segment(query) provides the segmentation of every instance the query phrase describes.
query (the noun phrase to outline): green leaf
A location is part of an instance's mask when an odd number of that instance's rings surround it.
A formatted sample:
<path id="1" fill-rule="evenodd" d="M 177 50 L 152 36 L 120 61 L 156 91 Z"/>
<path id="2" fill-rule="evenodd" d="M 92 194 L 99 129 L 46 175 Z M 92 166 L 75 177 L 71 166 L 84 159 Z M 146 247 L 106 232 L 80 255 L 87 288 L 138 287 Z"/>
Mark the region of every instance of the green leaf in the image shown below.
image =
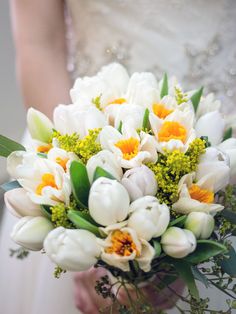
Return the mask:
<path id="1" fill-rule="evenodd" d="M 15 181 L 8 182 L 3 184 L 3 185 L 0 186 L 4 191 L 8 191 L 19 188 L 23 187 L 18 183 L 19 182 L 15 180 Z"/>
<path id="2" fill-rule="evenodd" d="M 236 212 L 231 211 L 225 208 L 225 210 L 224 208 L 221 212 L 221 214 L 225 219 L 234 224 L 236 224 Z"/>
<path id="3" fill-rule="evenodd" d="M 230 128 L 229 128 L 224 132 L 223 141 L 224 141 L 232 137 L 233 133 L 233 130 L 231 126 Z"/>
<path id="4" fill-rule="evenodd" d="M 190 99 L 191 99 L 195 112 L 197 111 L 198 107 L 203 91 L 203 87 L 202 87 L 196 91 L 192 96 Z"/>
<path id="5" fill-rule="evenodd" d="M 161 252 L 161 247 L 160 243 L 156 240 L 153 240 L 153 244 L 155 252 L 155 254 L 154 258 L 156 258 L 160 256 Z"/>
<path id="6" fill-rule="evenodd" d="M 146 110 L 145 109 L 143 120 L 142 127 L 144 130 L 148 128 L 149 120 L 149 110 L 147 107 Z"/>
<path id="7" fill-rule="evenodd" d="M 198 266 L 192 266 L 191 269 L 195 279 L 203 283 L 207 289 L 210 285 L 210 284 L 207 278 L 197 267 Z"/>
<path id="8" fill-rule="evenodd" d="M 121 134 L 122 132 L 122 128 L 123 124 L 121 120 L 118 127 L 118 130 Z"/>
<path id="9" fill-rule="evenodd" d="M 0 156 L 4 157 L 8 157 L 12 152 L 17 151 L 25 151 L 25 147 L 18 143 L 2 135 L 0 135 Z"/>
<path id="10" fill-rule="evenodd" d="M 101 167 L 97 167 L 94 173 L 93 180 L 94 181 L 98 180 L 97 179 L 101 177 L 104 177 L 114 180 L 116 179 L 108 172 L 102 168 Z"/>
<path id="11" fill-rule="evenodd" d="M 174 266 L 182 279 L 183 279 L 187 286 L 191 294 L 195 299 L 200 300 L 199 295 L 199 294 L 194 277 L 192 272 L 191 265 L 185 261 L 184 260 L 180 260 L 172 259 Z"/>
<path id="12" fill-rule="evenodd" d="M 43 212 L 46 216 L 48 218 L 51 220 L 51 214 L 52 216 L 51 207 L 52 206 L 48 205 L 43 204 L 45 205 L 40 205 L 40 207 Z"/>
<path id="13" fill-rule="evenodd" d="M 47 154 L 43 153 L 37 153 L 38 156 L 42 158 L 47 159 Z"/>
<path id="14" fill-rule="evenodd" d="M 176 225 L 179 225 L 177 226 L 182 227 L 184 224 L 187 218 L 187 215 L 182 215 L 184 216 L 181 216 L 170 222 L 169 227 Z"/>
<path id="15" fill-rule="evenodd" d="M 166 73 L 165 72 L 163 79 L 160 93 L 160 97 L 162 98 L 167 95 L 168 95 L 168 77 Z"/>
<path id="16" fill-rule="evenodd" d="M 87 172 L 86 166 L 80 162 L 78 161 L 72 161 L 71 165 L 70 166 L 70 175 L 72 187 L 72 191 L 75 198 L 78 203 L 82 208 L 86 208 L 88 205 L 88 199 L 90 187 L 90 184 Z"/>
<path id="17" fill-rule="evenodd" d="M 67 215 L 69 219 L 77 228 L 87 230 L 91 232 L 97 236 L 101 237 L 101 235 L 99 231 L 99 228 L 86 219 L 86 216 L 82 212 L 74 210 L 69 210 L 67 214 Z"/>
<path id="18" fill-rule="evenodd" d="M 226 254 L 228 257 L 229 258 L 225 257 L 220 264 L 223 271 L 232 277 L 236 277 L 236 253 L 234 248 L 232 247 L 234 246 L 230 246 L 230 248 L 227 254 Z"/>
<path id="19" fill-rule="evenodd" d="M 193 264 L 198 264 L 208 260 L 208 259 L 213 257 L 227 252 L 227 247 L 222 244 L 218 242 L 210 240 L 198 240 L 197 243 L 197 247 L 195 251 L 191 254 L 186 257 L 185 256 L 185 261 L 186 261 Z"/>

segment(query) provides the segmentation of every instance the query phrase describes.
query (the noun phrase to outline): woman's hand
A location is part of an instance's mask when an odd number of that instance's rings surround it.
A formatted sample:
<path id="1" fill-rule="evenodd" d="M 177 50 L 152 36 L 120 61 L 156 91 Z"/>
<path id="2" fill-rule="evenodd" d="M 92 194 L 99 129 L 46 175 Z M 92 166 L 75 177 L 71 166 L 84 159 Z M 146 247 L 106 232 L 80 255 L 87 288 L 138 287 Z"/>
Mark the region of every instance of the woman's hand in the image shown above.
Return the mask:
<path id="1" fill-rule="evenodd" d="M 111 305 L 111 298 L 105 299 L 101 296 L 99 296 L 95 290 L 96 281 L 100 279 L 102 276 L 107 275 L 107 271 L 102 268 L 92 268 L 88 271 L 75 274 L 75 301 L 77 308 L 85 314 L 95 314 L 99 313 L 99 309 L 104 309 L 110 305 Z M 167 288 L 162 291 L 162 293 L 158 293 L 153 287 L 152 284 L 143 287 L 141 292 L 146 296 L 150 303 L 158 309 L 169 309 L 174 306 L 178 299 L 177 295 L 172 292 Z M 184 283 L 179 279 L 169 286 L 174 292 L 175 290 L 177 294 L 181 295 L 184 289 Z M 125 289 L 120 289 L 117 297 L 120 303 L 124 305 L 129 303 Z M 129 290 L 130 297 L 134 300 L 136 299 L 136 294 L 133 290 Z M 156 279 L 156 283 L 159 281 Z M 156 284 L 155 283 L 155 281 L 151 283 Z"/>

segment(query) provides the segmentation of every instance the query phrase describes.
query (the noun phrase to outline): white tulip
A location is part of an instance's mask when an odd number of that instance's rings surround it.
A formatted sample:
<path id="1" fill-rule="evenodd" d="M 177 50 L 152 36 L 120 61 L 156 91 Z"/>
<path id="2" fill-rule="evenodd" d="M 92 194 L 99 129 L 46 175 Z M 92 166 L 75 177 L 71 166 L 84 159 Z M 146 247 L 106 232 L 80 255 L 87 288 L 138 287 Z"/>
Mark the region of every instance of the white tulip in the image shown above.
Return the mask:
<path id="1" fill-rule="evenodd" d="M 201 97 L 201 99 L 198 106 L 196 114 L 197 118 L 199 118 L 207 113 L 215 111 L 220 111 L 221 107 L 221 103 L 220 100 L 215 100 L 214 94 L 212 92 L 205 97 Z"/>
<path id="2" fill-rule="evenodd" d="M 219 145 L 218 148 L 224 152 L 229 157 L 230 163 L 230 183 L 232 184 L 236 184 L 236 138 L 230 138 L 226 140 Z"/>
<path id="3" fill-rule="evenodd" d="M 207 113 L 199 118 L 199 119 L 196 123 L 195 128 L 197 136 L 197 137 L 206 136 L 208 137 L 208 139 L 212 146 L 215 146 L 221 143 L 223 137 L 225 126 L 225 121 L 222 116 L 218 111 L 213 111 L 208 113 Z"/>
<path id="4" fill-rule="evenodd" d="M 127 87 L 129 78 L 128 74 L 125 68 L 121 64 L 117 63 L 112 63 L 103 67 L 100 72 L 97 73 L 97 75 L 90 77 L 78 78 L 70 92 L 73 103 L 81 104 L 81 98 L 83 103 L 85 99 L 90 100 L 100 97 L 100 105 L 102 109 L 117 99 L 123 97 Z"/>
<path id="5" fill-rule="evenodd" d="M 36 154 L 24 152 L 13 152 L 8 158 L 7 163 L 7 167 L 9 172 L 13 178 L 17 179 L 21 186 L 27 191 L 30 198 L 33 203 L 40 204 L 45 204 L 54 206 L 60 202 L 69 203 L 71 191 L 71 186 L 69 176 L 65 172 L 63 168 L 58 164 L 50 160 L 38 157 Z"/>
<path id="6" fill-rule="evenodd" d="M 217 192 L 222 189 L 229 184 L 230 174 L 229 158 L 228 158 L 227 154 L 223 153 L 222 151 L 218 149 L 213 147 L 209 147 L 201 157 L 198 164 L 196 174 L 196 179 L 199 180 L 207 174 L 208 175 L 212 175 L 214 178 L 214 186 L 213 188 L 215 192 Z"/>
<path id="7" fill-rule="evenodd" d="M 118 107 L 118 110 L 115 111 L 114 124 L 115 128 L 118 128 L 121 122 L 128 125 L 133 128 L 136 129 L 142 128 L 142 125 L 145 111 L 145 107 L 129 104 L 123 104 Z M 109 105 L 107 108 L 108 109 Z"/>
<path id="8" fill-rule="evenodd" d="M 32 202 L 27 193 L 23 188 L 18 188 L 13 190 L 7 191 L 4 195 L 4 200 L 7 208 L 11 213 L 12 214 L 17 217 L 32 216 L 43 216 L 43 214 L 40 208 L 40 206 Z"/>
<path id="9" fill-rule="evenodd" d="M 142 166 L 132 168 L 132 169 L 126 171 L 121 181 L 121 182 L 125 187 L 129 193 L 131 201 L 133 201 L 141 197 L 148 195 L 154 196 L 157 192 L 157 182 L 154 173 L 146 166 L 144 165 L 140 165 Z"/>
<path id="10" fill-rule="evenodd" d="M 152 238 L 161 236 L 166 230 L 168 226 L 170 219 L 170 212 L 168 207 L 164 204 L 160 204 L 157 198 L 150 196 L 147 196 L 140 198 L 133 202 L 130 206 L 131 215 L 128 221 L 128 226 L 134 229 L 137 233 L 139 238 L 146 239 L 144 240 L 150 241 Z"/>
<path id="11" fill-rule="evenodd" d="M 49 233 L 44 242 L 44 248 L 46 253 L 52 261 L 64 270 L 73 271 L 83 271 L 87 270 L 91 267 L 96 263 L 101 251 L 96 238 L 92 233 L 86 230 L 81 230 L 66 229 L 62 227 L 58 227 Z"/>
<path id="12" fill-rule="evenodd" d="M 8 156 L 7 161 L 7 169 L 8 173 L 12 178 L 17 179 L 22 177 L 26 177 L 29 178 L 33 176 L 34 168 L 34 164 L 39 158 L 36 153 L 23 151 L 15 151 Z"/>
<path id="13" fill-rule="evenodd" d="M 42 113 L 32 108 L 30 108 L 27 113 L 27 123 L 29 131 L 33 139 L 41 141 L 45 143 L 48 143 L 51 138 L 53 130 L 54 127 L 52 122 Z"/>
<path id="14" fill-rule="evenodd" d="M 62 149 L 57 147 L 52 147 L 54 148 L 50 149 L 47 155 L 47 159 L 52 161 L 56 163 L 62 167 L 65 172 L 68 172 L 72 161 L 75 160 L 79 160 L 78 156 L 74 153 L 70 152 L 68 152 Z"/>
<path id="15" fill-rule="evenodd" d="M 130 271 L 129 261 L 136 260 L 142 270 L 146 272 L 150 271 L 151 267 L 151 263 L 154 257 L 155 253 L 154 249 L 146 240 L 139 238 L 135 230 L 131 228 L 127 227 L 123 227 L 119 228 L 117 224 L 113 226 L 109 226 L 109 230 L 107 227 L 107 231 L 108 237 L 105 239 L 98 239 L 98 241 L 101 246 L 102 250 L 101 259 L 110 265 L 120 268 L 124 271 Z"/>
<path id="16" fill-rule="evenodd" d="M 193 129 L 194 113 L 190 110 L 182 110 L 177 109 L 168 115 L 163 119 L 159 118 L 158 116 L 151 112 L 149 116 L 151 127 L 156 137 L 157 141 L 157 148 L 159 152 L 164 153 L 167 151 L 171 152 L 175 150 L 179 150 L 183 152 L 186 152 L 188 148 L 190 143 L 196 138 L 195 130 Z"/>
<path id="17" fill-rule="evenodd" d="M 41 250 L 43 248 L 43 244 L 44 240 L 48 234 L 53 228 L 52 224 L 47 218 L 43 217 L 33 217 L 28 216 L 21 218 L 15 225 L 11 234 L 11 238 L 18 244 L 30 250 L 37 251 Z"/>
<path id="18" fill-rule="evenodd" d="M 81 139 L 88 134 L 90 129 L 101 128 L 106 125 L 105 115 L 93 105 L 60 105 L 55 108 L 54 113 L 54 119 L 55 129 L 62 134 L 69 134 L 78 133 Z"/>
<path id="19" fill-rule="evenodd" d="M 89 211 L 92 218 L 98 223 L 103 226 L 114 224 L 123 221 L 127 217 L 129 209 L 129 203 L 130 201 L 128 193 L 124 187 L 118 182 L 107 178 L 101 177 L 95 181 L 91 187 L 89 195 Z"/>
<path id="20" fill-rule="evenodd" d="M 103 150 L 98 153 L 90 158 L 88 161 L 86 166 L 90 182 L 92 184 L 93 180 L 94 173 L 97 167 L 101 167 L 102 168 L 108 172 L 118 181 L 120 181 L 123 175 L 123 171 L 114 155 L 110 151 L 106 150 Z"/>
<path id="21" fill-rule="evenodd" d="M 143 72 L 141 73 L 134 73 L 131 77 L 128 85 L 127 92 L 125 97 L 130 104 L 134 104 L 139 106 L 150 107 L 151 105 L 159 100 L 159 96 L 158 85 L 155 76 L 151 73 L 147 72 Z"/>
<path id="22" fill-rule="evenodd" d="M 220 211 L 224 208 L 221 204 L 214 203 L 214 196 L 216 184 L 217 177 L 212 174 L 206 175 L 199 180 L 197 182 L 195 173 L 191 173 L 182 177 L 179 183 L 178 187 L 179 195 L 179 199 L 172 205 L 172 209 L 179 213 L 186 214 L 193 212 L 202 212 L 209 213 L 213 215 Z"/>
<path id="23" fill-rule="evenodd" d="M 212 233 L 214 229 L 215 223 L 214 218 L 210 215 L 203 212 L 193 212 L 188 215 L 188 216 L 185 223 L 185 228 L 188 230 L 192 231 L 196 238 L 199 239 L 205 239 L 209 238 Z"/>
<path id="24" fill-rule="evenodd" d="M 112 151 L 116 157 L 121 167 L 127 169 L 139 166 L 144 162 L 157 162 L 157 157 L 156 142 L 154 137 L 144 132 L 137 133 L 137 131 L 129 125 L 123 125 L 122 130 L 122 134 L 116 129 L 110 126 L 105 126 L 100 133 L 100 137 L 99 137 L 102 148 Z"/>
<path id="25" fill-rule="evenodd" d="M 182 258 L 188 255 L 193 252 L 196 248 L 197 242 L 196 244 L 196 239 L 194 235 L 191 231 L 184 229 L 183 229 L 176 227 L 169 227 L 166 232 L 162 235 L 161 242 L 163 250 L 166 254 L 174 258 Z"/>

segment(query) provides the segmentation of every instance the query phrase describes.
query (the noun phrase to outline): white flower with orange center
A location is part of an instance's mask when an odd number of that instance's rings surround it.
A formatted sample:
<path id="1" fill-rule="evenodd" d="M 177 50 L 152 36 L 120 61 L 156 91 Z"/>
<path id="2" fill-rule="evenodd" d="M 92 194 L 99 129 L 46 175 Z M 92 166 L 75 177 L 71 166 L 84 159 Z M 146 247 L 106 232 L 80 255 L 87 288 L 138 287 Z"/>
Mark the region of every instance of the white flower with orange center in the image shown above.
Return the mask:
<path id="1" fill-rule="evenodd" d="M 153 247 L 145 240 L 138 238 L 136 231 L 134 229 L 127 227 L 123 226 L 127 223 L 123 222 L 106 228 L 102 228 L 103 232 L 108 235 L 105 240 L 97 239 L 98 243 L 101 245 L 102 249 L 101 259 L 108 264 L 121 269 L 124 271 L 130 271 L 129 261 L 136 260 L 142 270 L 146 272 L 150 271 L 152 259 L 154 258 L 155 252 Z"/>
<path id="2" fill-rule="evenodd" d="M 153 136 L 149 135 L 144 132 L 140 132 L 140 136 L 136 131 L 128 125 L 123 125 L 122 134 L 116 129 L 110 126 L 107 126 L 103 128 L 100 134 L 100 141 L 102 148 L 112 151 L 116 156 L 118 161 L 123 168 L 132 168 L 140 165 L 145 162 L 157 162 L 157 155 L 156 142 Z"/>
<path id="3" fill-rule="evenodd" d="M 126 70 L 121 64 L 117 63 L 112 63 L 108 65 L 103 67 L 95 76 L 90 77 L 78 78 L 70 92 L 73 103 L 79 105 L 83 104 L 86 102 L 94 103 L 102 109 L 111 104 L 115 104 L 119 105 L 125 102 L 124 95 L 126 91 L 129 79 L 129 76 Z M 99 102 L 96 103 L 96 98 Z"/>
<path id="4" fill-rule="evenodd" d="M 162 119 L 153 114 L 150 114 L 149 118 L 152 129 L 157 140 L 158 151 L 162 153 L 166 151 L 170 152 L 174 150 L 179 150 L 183 152 L 186 152 L 188 148 L 190 143 L 196 138 L 195 130 L 193 129 L 193 125 L 194 115 L 192 111 L 188 110 L 180 111 L 181 110 L 176 110 L 171 113 L 164 119 Z"/>
<path id="5" fill-rule="evenodd" d="M 38 204 L 56 205 L 57 203 L 62 202 L 68 204 L 71 192 L 71 189 L 69 177 L 65 172 L 62 166 L 50 160 L 44 158 L 40 158 L 35 154 L 24 152 L 13 152 L 8 158 L 8 170 L 13 178 L 17 179 L 20 184 L 28 193 L 28 195 L 33 203 Z"/>
<path id="6" fill-rule="evenodd" d="M 175 97 L 168 95 L 166 96 L 165 96 L 161 99 L 159 101 L 155 102 L 150 106 L 149 105 L 150 114 L 155 116 L 160 119 L 164 119 L 166 118 L 172 113 L 176 110 L 184 111 L 189 110 L 191 111 L 192 109 L 191 104 L 188 102 L 184 102 L 180 104 L 178 104 L 175 98 Z"/>
<path id="7" fill-rule="evenodd" d="M 173 204 L 172 208 L 178 213 L 187 214 L 191 212 L 204 212 L 214 214 L 219 211 L 220 211 L 224 208 L 222 205 L 214 203 L 214 196 L 217 191 L 214 187 L 216 186 L 215 182 L 216 178 L 214 175 L 210 174 L 206 175 L 199 180 L 195 182 L 196 174 L 192 173 L 186 175 L 182 177 L 179 183 L 179 200 Z"/>
<path id="8" fill-rule="evenodd" d="M 48 159 L 56 163 L 62 167 L 65 172 L 68 172 L 69 170 L 70 165 L 73 160 L 77 160 L 79 159 L 76 154 L 72 153 L 73 152 L 68 152 L 60 148 L 56 147 L 55 147 L 51 149 L 50 149 L 47 156 Z"/>

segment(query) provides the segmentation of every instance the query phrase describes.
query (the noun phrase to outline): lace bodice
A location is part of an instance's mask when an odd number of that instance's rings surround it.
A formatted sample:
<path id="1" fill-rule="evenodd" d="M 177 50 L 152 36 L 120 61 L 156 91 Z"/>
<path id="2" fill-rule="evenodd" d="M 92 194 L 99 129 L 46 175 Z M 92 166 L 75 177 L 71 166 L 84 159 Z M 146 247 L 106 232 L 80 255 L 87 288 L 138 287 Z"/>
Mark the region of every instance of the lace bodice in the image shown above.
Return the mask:
<path id="1" fill-rule="evenodd" d="M 236 99 L 236 1 L 232 0 L 134 0 L 67 0 L 68 9 L 72 18 L 74 50 L 74 62 L 77 75 L 92 75 L 103 65 L 113 61 L 117 61 L 124 64 L 131 71 L 153 71 L 159 79 L 165 71 L 171 75 L 176 75 L 188 89 L 204 85 L 207 91 L 213 91 L 227 106 L 227 111 L 232 110 Z"/>

